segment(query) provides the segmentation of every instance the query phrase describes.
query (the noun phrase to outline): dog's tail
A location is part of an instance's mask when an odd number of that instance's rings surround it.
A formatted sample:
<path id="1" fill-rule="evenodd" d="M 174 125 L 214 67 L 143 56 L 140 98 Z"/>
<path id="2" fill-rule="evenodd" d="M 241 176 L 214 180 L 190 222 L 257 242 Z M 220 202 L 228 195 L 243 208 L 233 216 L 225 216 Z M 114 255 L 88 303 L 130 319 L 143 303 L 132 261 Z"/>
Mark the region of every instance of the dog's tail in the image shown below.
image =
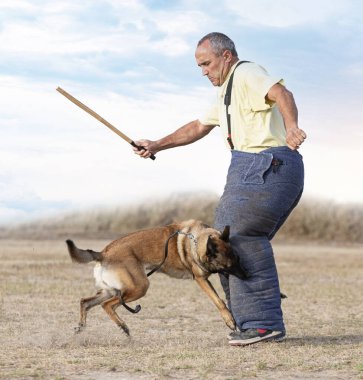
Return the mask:
<path id="1" fill-rule="evenodd" d="M 103 257 L 101 252 L 96 252 L 92 250 L 87 249 L 87 250 L 80 249 L 76 247 L 76 246 L 72 240 L 66 240 L 66 242 L 70 256 L 73 262 L 82 263 L 87 263 L 93 261 L 101 261 Z"/>

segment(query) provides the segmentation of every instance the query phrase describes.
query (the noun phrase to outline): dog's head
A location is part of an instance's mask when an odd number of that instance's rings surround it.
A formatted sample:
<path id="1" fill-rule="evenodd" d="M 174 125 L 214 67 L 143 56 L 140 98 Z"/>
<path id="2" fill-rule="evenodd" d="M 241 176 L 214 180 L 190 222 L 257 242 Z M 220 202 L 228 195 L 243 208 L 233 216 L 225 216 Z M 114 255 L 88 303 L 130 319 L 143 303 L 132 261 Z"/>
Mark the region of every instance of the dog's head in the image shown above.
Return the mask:
<path id="1" fill-rule="evenodd" d="M 248 278 L 248 273 L 241 265 L 238 258 L 234 253 L 230 244 L 229 239 L 230 226 L 226 226 L 222 233 L 216 231 L 216 233 L 209 234 L 206 246 L 206 254 L 204 260 L 203 265 L 210 273 L 223 273 L 227 275 L 231 274 L 243 280 Z"/>

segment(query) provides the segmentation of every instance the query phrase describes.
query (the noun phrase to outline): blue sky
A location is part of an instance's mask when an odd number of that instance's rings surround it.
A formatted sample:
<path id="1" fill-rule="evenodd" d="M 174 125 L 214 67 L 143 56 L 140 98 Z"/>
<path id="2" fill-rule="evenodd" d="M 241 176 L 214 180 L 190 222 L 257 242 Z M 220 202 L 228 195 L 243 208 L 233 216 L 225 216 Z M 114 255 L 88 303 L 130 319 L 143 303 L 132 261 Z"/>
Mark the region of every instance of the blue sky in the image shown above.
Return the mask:
<path id="1" fill-rule="evenodd" d="M 359 176 L 362 171 L 358 154 L 363 136 L 361 94 L 363 79 L 363 5 L 360 1 L 324 0 L 311 1 L 277 0 L 208 1 L 204 0 L 151 1 L 141 0 L 60 1 L 42 0 L 1 0 L 0 8 L 0 223 L 15 222 L 69 210 L 107 205 L 122 206 L 179 192 L 198 191 L 222 192 L 229 157 L 218 128 L 201 141 L 189 146 L 159 153 L 156 162 L 140 159 L 133 154 L 127 144 L 55 91 L 59 85 L 74 95 L 134 139 L 143 138 L 157 138 L 202 115 L 214 98 L 215 90 L 202 75 L 194 60 L 195 45 L 202 36 L 212 31 L 224 32 L 235 41 L 240 58 L 257 62 L 263 66 L 273 75 L 283 77 L 287 86 L 294 94 L 299 110 L 300 126 L 308 133 L 308 139 L 301 149 L 306 165 L 306 196 L 315 196 L 341 202 L 363 202 L 363 191 Z"/>

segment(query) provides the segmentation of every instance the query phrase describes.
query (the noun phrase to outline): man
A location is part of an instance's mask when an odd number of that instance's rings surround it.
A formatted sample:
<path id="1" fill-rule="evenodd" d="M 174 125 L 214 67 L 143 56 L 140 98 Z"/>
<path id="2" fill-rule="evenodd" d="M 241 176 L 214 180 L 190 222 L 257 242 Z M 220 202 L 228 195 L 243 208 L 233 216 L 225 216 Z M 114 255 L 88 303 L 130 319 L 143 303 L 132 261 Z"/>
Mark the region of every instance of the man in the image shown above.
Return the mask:
<path id="1" fill-rule="evenodd" d="M 297 151 L 307 136 L 298 126 L 298 114 L 292 93 L 285 88 L 281 79 L 271 77 L 261 66 L 251 62 L 239 60 L 233 41 L 221 33 L 210 33 L 199 41 L 195 54 L 196 61 L 202 72 L 218 90 L 217 102 L 205 117 L 188 123 L 171 134 L 156 141 L 141 140 L 136 143 L 145 149 L 138 152 L 135 148 L 135 153 L 145 158 L 162 150 L 195 142 L 205 136 L 216 126 L 221 126 L 228 147 L 231 151 L 231 162 L 224 191 L 216 211 L 215 227 L 221 230 L 226 224 L 231 226 L 231 245 L 250 275 L 248 280 L 243 281 L 233 276 L 220 276 L 229 306 L 240 330 L 229 334 L 229 345 L 245 345 L 268 340 L 282 340 L 285 335 L 285 329 L 282 312 L 278 276 L 270 241 L 299 201 L 303 190 L 304 172 L 302 157 Z M 233 79 L 229 101 L 227 87 L 232 77 Z"/>

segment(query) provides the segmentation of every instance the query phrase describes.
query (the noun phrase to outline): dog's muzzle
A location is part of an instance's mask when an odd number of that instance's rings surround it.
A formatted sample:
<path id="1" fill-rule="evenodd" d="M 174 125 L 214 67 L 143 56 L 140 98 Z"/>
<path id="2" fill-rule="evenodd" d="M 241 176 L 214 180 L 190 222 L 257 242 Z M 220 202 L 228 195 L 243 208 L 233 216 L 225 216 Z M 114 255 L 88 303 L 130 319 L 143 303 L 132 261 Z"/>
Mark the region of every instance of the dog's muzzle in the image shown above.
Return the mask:
<path id="1" fill-rule="evenodd" d="M 250 275 L 246 269 L 242 266 L 237 263 L 236 264 L 229 268 L 227 268 L 220 272 L 227 276 L 229 275 L 233 275 L 237 277 L 242 280 L 245 280 L 249 278 L 250 276 Z"/>

